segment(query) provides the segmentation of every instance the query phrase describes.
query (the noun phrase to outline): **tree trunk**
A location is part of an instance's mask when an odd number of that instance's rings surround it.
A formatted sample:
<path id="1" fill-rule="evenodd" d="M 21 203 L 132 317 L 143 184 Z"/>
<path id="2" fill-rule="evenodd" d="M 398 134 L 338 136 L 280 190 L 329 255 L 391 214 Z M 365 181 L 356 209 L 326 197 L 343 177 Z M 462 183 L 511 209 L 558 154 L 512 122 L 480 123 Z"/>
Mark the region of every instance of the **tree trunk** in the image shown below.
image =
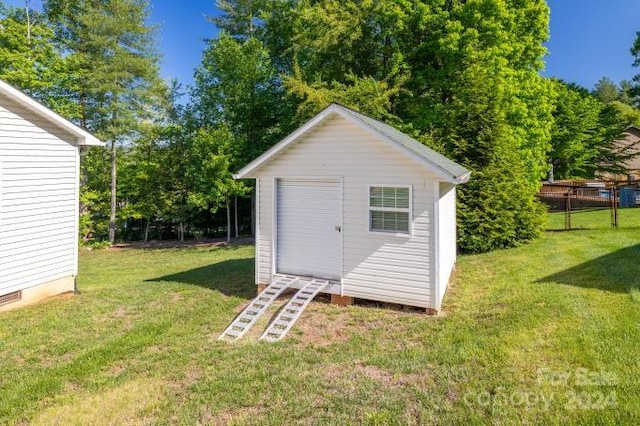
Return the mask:
<path id="1" fill-rule="evenodd" d="M 117 180 L 117 144 L 114 138 L 111 145 L 111 191 L 110 210 L 109 233 L 109 240 L 111 244 L 115 243 L 116 223 L 116 208 L 117 200 L 116 196 Z"/>
<path id="2" fill-rule="evenodd" d="M 239 238 L 239 233 L 238 214 L 238 201 L 237 194 L 234 198 L 234 214 L 235 218 L 234 222 L 235 226 L 235 237 L 236 239 Z"/>
<path id="3" fill-rule="evenodd" d="M 184 226 L 182 222 L 181 222 L 178 227 L 178 238 L 180 242 L 183 242 L 184 240 Z"/>
<path id="4" fill-rule="evenodd" d="M 149 231 L 150 227 L 150 219 L 147 219 L 146 222 L 144 234 L 144 242 L 148 242 Z"/>
<path id="5" fill-rule="evenodd" d="M 231 219 L 230 202 L 230 198 L 227 198 L 226 208 L 227 212 L 227 242 L 230 242 L 231 238 Z"/>
<path id="6" fill-rule="evenodd" d="M 32 60 L 31 49 L 31 19 L 29 7 L 29 0 L 25 0 L 26 27 L 26 38 L 28 47 L 27 58 L 30 62 Z M 30 78 L 26 88 L 25 89 L 26 93 L 32 96 L 33 92 L 32 88 L 33 82 Z"/>
<path id="7" fill-rule="evenodd" d="M 25 11 L 27 23 L 26 28 L 27 32 L 26 36 L 29 47 L 31 46 L 31 26 L 30 11 L 29 6 L 30 0 L 25 0 Z"/>

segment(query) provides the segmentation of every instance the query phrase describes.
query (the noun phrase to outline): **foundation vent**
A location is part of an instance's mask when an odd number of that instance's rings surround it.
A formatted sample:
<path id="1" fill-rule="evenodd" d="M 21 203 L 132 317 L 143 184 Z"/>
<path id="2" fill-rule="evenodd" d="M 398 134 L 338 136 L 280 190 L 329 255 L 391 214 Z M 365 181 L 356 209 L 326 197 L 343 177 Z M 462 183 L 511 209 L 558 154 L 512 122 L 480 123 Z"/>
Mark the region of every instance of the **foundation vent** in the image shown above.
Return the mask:
<path id="1" fill-rule="evenodd" d="M 21 300 L 22 295 L 22 291 L 21 290 L 3 295 L 0 295 L 0 306 L 1 306 L 15 302 Z"/>

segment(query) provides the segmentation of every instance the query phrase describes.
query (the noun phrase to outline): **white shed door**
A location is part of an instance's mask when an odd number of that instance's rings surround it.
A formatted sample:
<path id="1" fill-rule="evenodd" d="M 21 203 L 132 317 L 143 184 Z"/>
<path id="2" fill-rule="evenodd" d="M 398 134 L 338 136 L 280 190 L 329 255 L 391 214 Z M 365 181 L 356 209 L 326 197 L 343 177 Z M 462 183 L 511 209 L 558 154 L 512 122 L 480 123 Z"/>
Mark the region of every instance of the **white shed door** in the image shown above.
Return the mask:
<path id="1" fill-rule="evenodd" d="M 328 180 L 315 181 L 307 180 L 288 180 L 278 180 L 277 187 L 277 249 L 276 268 L 277 272 L 298 275 L 306 275 L 330 279 L 341 279 L 341 230 L 342 206 L 341 185 L 340 181 Z"/>

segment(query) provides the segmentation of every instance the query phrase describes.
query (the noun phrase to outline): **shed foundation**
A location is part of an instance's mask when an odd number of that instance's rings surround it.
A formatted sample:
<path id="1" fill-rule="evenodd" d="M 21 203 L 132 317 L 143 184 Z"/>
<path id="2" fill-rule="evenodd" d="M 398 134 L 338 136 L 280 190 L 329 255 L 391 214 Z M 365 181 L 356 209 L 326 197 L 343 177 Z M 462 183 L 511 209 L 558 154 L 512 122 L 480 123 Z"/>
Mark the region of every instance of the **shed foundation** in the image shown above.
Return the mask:
<path id="1" fill-rule="evenodd" d="M 70 276 L 55 280 L 21 290 L 21 297 L 17 300 L 0 306 L 0 312 L 6 311 L 35 303 L 54 296 L 68 293 L 73 294 L 75 291 L 75 279 L 73 276 Z"/>
<path id="2" fill-rule="evenodd" d="M 354 298 L 349 296 L 342 296 L 335 294 L 331 294 L 331 304 L 339 306 L 348 306 L 353 304 L 354 300 Z"/>

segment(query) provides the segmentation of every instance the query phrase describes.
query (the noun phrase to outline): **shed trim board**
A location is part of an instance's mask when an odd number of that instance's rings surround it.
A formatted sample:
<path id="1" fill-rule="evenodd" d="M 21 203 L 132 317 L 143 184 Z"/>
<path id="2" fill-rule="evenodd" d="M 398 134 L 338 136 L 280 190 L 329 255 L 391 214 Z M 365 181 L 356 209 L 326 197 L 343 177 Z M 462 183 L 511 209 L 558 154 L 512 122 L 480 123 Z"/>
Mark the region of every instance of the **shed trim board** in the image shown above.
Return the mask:
<path id="1" fill-rule="evenodd" d="M 80 204 L 79 200 L 80 196 L 80 155 L 79 151 L 75 158 L 75 197 L 74 222 L 74 233 L 78 238 L 80 230 L 79 225 L 79 212 Z M 78 274 L 79 264 L 79 254 L 77 248 L 74 252 L 74 271 L 73 275 L 75 278 Z"/>
<path id="2" fill-rule="evenodd" d="M 340 179 L 340 189 L 341 193 L 340 196 L 341 200 L 340 213 L 340 224 L 341 228 L 340 237 L 340 290 L 340 296 L 344 296 L 344 289 L 343 280 L 345 268 L 344 261 L 344 226 L 345 222 L 344 213 L 344 179 L 342 176 Z"/>
<path id="3" fill-rule="evenodd" d="M 24 93 L 1 80 L 0 81 L 0 93 L 31 111 L 47 121 L 69 132 L 77 137 L 77 146 L 104 146 L 105 144 L 97 138 L 88 132 L 75 125 L 58 114 L 41 104 Z"/>
<path id="4" fill-rule="evenodd" d="M 433 278 L 434 282 L 433 297 L 433 305 L 437 311 L 440 311 L 440 267 L 440 231 L 439 227 L 440 219 L 440 183 L 436 181 L 437 182 L 433 182 L 434 187 L 434 191 L 437 195 L 434 202 L 434 247 Z"/>
<path id="5" fill-rule="evenodd" d="M 259 245 L 260 237 L 260 214 L 258 210 L 258 206 L 260 206 L 260 179 L 256 177 L 255 188 L 255 207 L 256 211 L 254 212 L 255 216 L 255 242 L 256 240 L 255 249 L 255 258 L 260 260 L 260 243 Z M 254 275 L 255 283 L 258 284 L 259 282 L 259 262 L 256 262 L 254 269 Z"/>
<path id="6" fill-rule="evenodd" d="M 271 217 L 272 221 L 271 226 L 271 250 L 270 255 L 271 265 L 270 270 L 271 280 L 276 274 L 276 267 L 277 245 L 277 178 L 273 178 L 271 184 L 272 194 L 271 198 L 272 204 L 272 213 Z"/>

